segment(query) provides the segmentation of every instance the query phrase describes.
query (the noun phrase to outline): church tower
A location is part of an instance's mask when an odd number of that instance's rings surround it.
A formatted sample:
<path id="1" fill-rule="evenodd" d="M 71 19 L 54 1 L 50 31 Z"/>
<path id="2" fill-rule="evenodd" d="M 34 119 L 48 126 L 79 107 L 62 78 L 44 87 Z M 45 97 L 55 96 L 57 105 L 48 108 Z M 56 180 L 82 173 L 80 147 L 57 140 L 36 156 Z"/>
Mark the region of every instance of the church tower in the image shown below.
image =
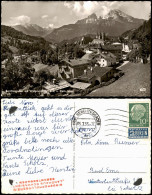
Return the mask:
<path id="1" fill-rule="evenodd" d="M 104 42 L 104 32 L 102 32 L 102 39 Z"/>
<path id="2" fill-rule="evenodd" d="M 98 33 L 97 31 L 96 38 L 97 40 L 98 38 Z"/>

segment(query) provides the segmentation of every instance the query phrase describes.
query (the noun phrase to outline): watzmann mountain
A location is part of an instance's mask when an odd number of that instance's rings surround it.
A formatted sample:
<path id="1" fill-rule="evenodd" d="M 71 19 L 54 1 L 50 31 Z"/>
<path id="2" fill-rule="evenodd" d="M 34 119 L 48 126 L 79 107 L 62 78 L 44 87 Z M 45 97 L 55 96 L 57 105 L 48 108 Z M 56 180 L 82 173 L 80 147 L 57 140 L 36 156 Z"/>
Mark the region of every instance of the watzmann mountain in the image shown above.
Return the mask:
<path id="1" fill-rule="evenodd" d="M 40 27 L 36 26 L 37 27 L 33 26 L 30 25 L 23 28 L 21 26 L 17 27 L 19 26 L 13 27 L 17 30 L 24 32 L 25 34 L 29 34 L 35 36 L 42 36 L 48 41 L 60 42 L 64 40 L 67 40 L 82 36 L 89 34 L 96 34 L 100 32 L 103 32 L 110 36 L 119 36 L 123 33 L 129 30 L 137 28 L 143 24 L 144 20 L 142 19 L 138 19 L 130 16 L 119 10 L 111 10 L 107 15 L 103 17 L 99 16 L 99 17 L 94 13 L 89 16 L 88 17 L 81 20 L 79 20 L 74 24 L 65 25 L 63 26 L 50 31 Z"/>
<path id="2" fill-rule="evenodd" d="M 125 32 L 126 31 L 134 28 L 138 28 L 144 21 L 145 20 L 141 19 L 134 18 L 126 14 L 119 10 L 111 10 L 106 16 L 102 17 L 97 17 L 95 13 L 92 14 L 86 18 L 81 20 L 79 20 L 74 24 L 65 25 L 59 28 L 55 29 L 49 34 L 45 37 L 48 40 L 63 41 L 61 40 L 73 39 L 71 38 L 82 36 L 86 34 L 97 34 L 97 32 L 104 32 L 108 35 L 114 36 L 118 36 Z"/>

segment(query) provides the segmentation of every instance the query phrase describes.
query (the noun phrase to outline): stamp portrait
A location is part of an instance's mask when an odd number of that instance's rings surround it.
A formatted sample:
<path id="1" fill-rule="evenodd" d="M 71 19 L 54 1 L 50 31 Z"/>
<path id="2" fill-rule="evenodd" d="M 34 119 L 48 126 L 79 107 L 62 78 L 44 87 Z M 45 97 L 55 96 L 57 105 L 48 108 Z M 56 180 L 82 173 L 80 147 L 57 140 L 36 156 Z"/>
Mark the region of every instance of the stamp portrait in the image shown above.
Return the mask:
<path id="1" fill-rule="evenodd" d="M 149 104 L 147 103 L 129 103 L 129 127 L 149 127 Z"/>

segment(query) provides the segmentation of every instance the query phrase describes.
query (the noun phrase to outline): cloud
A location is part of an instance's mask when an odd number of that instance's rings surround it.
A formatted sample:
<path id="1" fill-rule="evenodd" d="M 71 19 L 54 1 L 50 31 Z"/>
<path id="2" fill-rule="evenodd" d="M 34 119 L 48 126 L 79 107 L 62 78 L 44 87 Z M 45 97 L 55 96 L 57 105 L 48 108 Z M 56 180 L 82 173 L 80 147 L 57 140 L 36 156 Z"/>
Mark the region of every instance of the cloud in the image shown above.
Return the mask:
<path id="1" fill-rule="evenodd" d="M 28 16 L 22 15 L 21 16 L 15 17 L 10 17 L 10 25 L 22 25 L 29 24 L 31 20 L 32 19 Z"/>
<path id="2" fill-rule="evenodd" d="M 99 7 L 97 7 L 99 2 L 95 2 L 87 1 L 83 3 L 83 8 L 81 9 L 85 12 L 83 13 L 90 14 L 91 14 L 91 13 L 96 11 L 98 8 Z"/>
<path id="3" fill-rule="evenodd" d="M 75 12 L 80 13 L 80 12 L 82 8 L 81 3 L 79 2 L 75 2 L 73 8 L 73 9 Z"/>
<path id="4" fill-rule="evenodd" d="M 72 4 L 68 2 L 65 1 L 64 4 L 65 7 L 70 8 L 72 7 Z"/>
<path id="5" fill-rule="evenodd" d="M 64 5 L 64 6 L 72 10 L 72 12 L 73 12 L 78 16 L 82 17 L 83 16 L 88 16 L 90 14 L 94 13 L 94 12 L 98 14 L 99 12 L 99 15 L 104 15 L 102 14 L 108 12 L 106 11 L 105 11 L 107 7 L 106 5 L 105 7 L 106 2 L 89 1 L 79 2 L 81 1 L 76 1 L 74 2 L 67 2 L 69 3 L 65 2 Z"/>
<path id="6" fill-rule="evenodd" d="M 48 18 L 48 15 L 44 15 L 40 17 L 43 19 Z"/>
<path id="7" fill-rule="evenodd" d="M 74 1 L 76 2 L 72 1 L 74 2 L 64 2 L 64 6 L 68 8 L 69 9 L 71 9 L 73 13 L 74 13 L 78 16 L 81 17 L 85 17 L 93 13 L 96 13 L 98 17 L 99 16 L 104 16 L 112 9 L 119 9 L 121 7 L 122 3 L 123 2 L 118 3 L 117 1 L 107 2 L 109 1 Z M 123 3 L 124 5 L 124 2 Z"/>

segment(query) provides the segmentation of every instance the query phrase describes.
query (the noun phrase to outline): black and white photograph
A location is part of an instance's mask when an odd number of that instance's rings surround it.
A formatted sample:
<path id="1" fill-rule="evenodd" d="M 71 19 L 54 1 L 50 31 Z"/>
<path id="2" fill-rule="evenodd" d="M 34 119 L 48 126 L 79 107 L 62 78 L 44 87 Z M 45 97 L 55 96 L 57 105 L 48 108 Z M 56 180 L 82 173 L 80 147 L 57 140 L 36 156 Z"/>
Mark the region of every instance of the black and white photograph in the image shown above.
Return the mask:
<path id="1" fill-rule="evenodd" d="M 1 4 L 1 96 L 14 98 L 21 97 L 31 98 L 38 97 L 95 97 L 150 97 L 151 71 L 151 1 L 3 1 Z"/>

